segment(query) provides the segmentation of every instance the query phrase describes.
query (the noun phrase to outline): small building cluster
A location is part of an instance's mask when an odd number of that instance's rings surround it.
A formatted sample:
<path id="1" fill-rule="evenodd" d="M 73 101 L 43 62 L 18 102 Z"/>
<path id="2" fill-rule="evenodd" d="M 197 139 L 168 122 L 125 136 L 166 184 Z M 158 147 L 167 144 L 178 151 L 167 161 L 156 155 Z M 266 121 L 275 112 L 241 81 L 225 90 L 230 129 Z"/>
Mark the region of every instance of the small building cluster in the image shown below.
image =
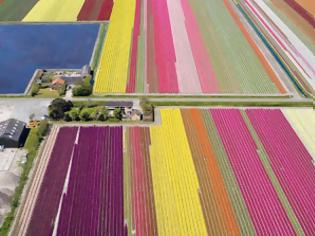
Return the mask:
<path id="1" fill-rule="evenodd" d="M 92 75 L 91 67 L 88 65 L 84 65 L 82 69 L 80 70 L 38 70 L 38 72 L 36 78 L 36 83 L 40 85 L 44 85 L 48 84 L 49 87 L 53 90 L 57 90 L 64 85 L 71 86 L 83 80 L 88 76 Z"/>
<path id="2" fill-rule="evenodd" d="M 24 145 L 28 132 L 27 128 L 26 127 L 26 123 L 23 122 L 15 119 L 8 119 L 8 120 L 0 122 L 0 146 L 3 148 L 18 148 Z"/>
<path id="3" fill-rule="evenodd" d="M 140 110 L 133 107 L 133 102 L 125 101 L 121 101 L 115 102 L 117 101 L 113 101 L 111 102 L 107 102 L 106 106 L 109 112 L 109 116 L 113 116 L 115 114 L 113 114 L 115 109 L 120 109 L 122 112 L 122 120 L 126 120 L 137 121 L 143 120 L 143 112 Z"/>

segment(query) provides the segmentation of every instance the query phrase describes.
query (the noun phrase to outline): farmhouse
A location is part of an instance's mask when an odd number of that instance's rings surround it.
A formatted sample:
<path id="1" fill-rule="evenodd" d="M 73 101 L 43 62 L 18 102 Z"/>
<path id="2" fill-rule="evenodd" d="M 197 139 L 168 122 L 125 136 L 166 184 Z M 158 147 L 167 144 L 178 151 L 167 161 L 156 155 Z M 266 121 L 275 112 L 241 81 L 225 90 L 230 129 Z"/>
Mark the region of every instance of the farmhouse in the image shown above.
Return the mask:
<path id="1" fill-rule="evenodd" d="M 8 120 L 1 122 L 0 123 L 0 146 L 4 146 L 6 148 L 17 148 L 23 146 L 24 143 L 27 136 L 26 122 L 25 124 L 24 122 L 14 119 L 8 119 Z"/>
<path id="2" fill-rule="evenodd" d="M 57 90 L 62 86 L 65 84 L 65 80 L 60 76 L 54 76 L 54 78 L 51 84 L 51 89 Z"/>

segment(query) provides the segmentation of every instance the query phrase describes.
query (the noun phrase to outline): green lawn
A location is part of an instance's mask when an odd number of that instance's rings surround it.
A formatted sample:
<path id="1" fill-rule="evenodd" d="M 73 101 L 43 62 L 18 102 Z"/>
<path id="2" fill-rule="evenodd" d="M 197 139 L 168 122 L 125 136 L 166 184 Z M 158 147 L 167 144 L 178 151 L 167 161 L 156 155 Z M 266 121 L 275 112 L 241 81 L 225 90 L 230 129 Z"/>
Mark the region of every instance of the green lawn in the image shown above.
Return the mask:
<path id="1" fill-rule="evenodd" d="M 37 97 L 48 98 L 55 98 L 59 97 L 58 91 L 54 90 L 51 90 L 50 88 L 46 88 L 44 89 L 40 89 L 39 93 L 35 96 Z"/>

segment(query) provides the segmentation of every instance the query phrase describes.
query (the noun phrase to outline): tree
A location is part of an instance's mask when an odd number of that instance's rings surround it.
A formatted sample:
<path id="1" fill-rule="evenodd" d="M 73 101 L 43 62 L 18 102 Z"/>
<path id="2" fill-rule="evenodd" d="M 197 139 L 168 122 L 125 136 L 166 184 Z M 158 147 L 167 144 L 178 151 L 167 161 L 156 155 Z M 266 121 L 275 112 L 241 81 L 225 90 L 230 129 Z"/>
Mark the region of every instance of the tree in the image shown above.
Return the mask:
<path id="1" fill-rule="evenodd" d="M 73 96 L 87 96 L 91 95 L 92 91 L 92 78 L 91 76 L 87 76 L 84 80 L 80 81 L 72 90 Z"/>
<path id="2" fill-rule="evenodd" d="M 31 96 L 35 96 L 39 93 L 40 87 L 40 85 L 36 83 L 34 84 L 33 85 L 31 91 Z"/>
<path id="3" fill-rule="evenodd" d="M 147 115 L 151 115 L 153 111 L 154 108 L 147 99 L 148 98 L 143 97 L 142 99 L 141 97 L 140 104 L 140 105 L 142 109 L 144 114 Z"/>
<path id="4" fill-rule="evenodd" d="M 91 110 L 88 108 L 83 108 L 80 113 L 80 119 L 83 121 L 87 121 L 91 120 Z"/>
<path id="5" fill-rule="evenodd" d="M 63 86 L 62 84 L 58 90 L 59 97 L 60 96 L 64 96 L 66 93 L 67 88 L 66 90 L 67 87 L 66 84 L 63 84 Z"/>
<path id="6" fill-rule="evenodd" d="M 64 121 L 68 122 L 73 120 L 72 119 L 70 115 L 70 111 L 64 113 L 64 119 L 63 117 Z"/>
<path id="7" fill-rule="evenodd" d="M 68 112 L 72 121 L 78 121 L 79 119 L 79 110 L 75 108 L 76 109 L 73 109 Z"/>
<path id="8" fill-rule="evenodd" d="M 114 117 L 119 120 L 123 119 L 122 118 L 122 109 L 120 108 L 115 108 L 114 113 Z"/>
<path id="9" fill-rule="evenodd" d="M 98 116 L 98 112 L 97 109 L 94 108 L 91 112 L 90 115 L 90 119 L 92 120 L 96 120 Z"/>
<path id="10" fill-rule="evenodd" d="M 74 96 L 89 96 L 92 92 L 92 87 L 88 87 L 83 85 L 76 85 L 72 90 L 73 97 Z"/>
<path id="11" fill-rule="evenodd" d="M 108 110 L 104 107 L 103 106 L 98 109 L 96 120 L 97 119 L 99 121 L 106 121 L 108 118 Z"/>
<path id="12" fill-rule="evenodd" d="M 52 101 L 48 108 L 49 112 L 49 117 L 55 120 L 59 120 L 63 118 L 65 112 L 70 111 L 73 106 L 72 102 L 71 101 L 67 101 L 61 98 L 57 98 Z"/>

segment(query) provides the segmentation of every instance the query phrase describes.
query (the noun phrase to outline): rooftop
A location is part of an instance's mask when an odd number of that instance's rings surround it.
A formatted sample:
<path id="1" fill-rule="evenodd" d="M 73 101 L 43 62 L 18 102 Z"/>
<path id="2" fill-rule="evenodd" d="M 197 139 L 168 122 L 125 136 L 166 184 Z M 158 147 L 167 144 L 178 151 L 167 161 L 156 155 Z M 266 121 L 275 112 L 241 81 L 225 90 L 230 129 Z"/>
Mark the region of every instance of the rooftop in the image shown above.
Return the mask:
<path id="1" fill-rule="evenodd" d="M 18 140 L 25 127 L 26 123 L 23 122 L 15 119 L 8 119 L 8 120 L 1 122 L 0 123 L 0 137 L 5 137 Z"/>

